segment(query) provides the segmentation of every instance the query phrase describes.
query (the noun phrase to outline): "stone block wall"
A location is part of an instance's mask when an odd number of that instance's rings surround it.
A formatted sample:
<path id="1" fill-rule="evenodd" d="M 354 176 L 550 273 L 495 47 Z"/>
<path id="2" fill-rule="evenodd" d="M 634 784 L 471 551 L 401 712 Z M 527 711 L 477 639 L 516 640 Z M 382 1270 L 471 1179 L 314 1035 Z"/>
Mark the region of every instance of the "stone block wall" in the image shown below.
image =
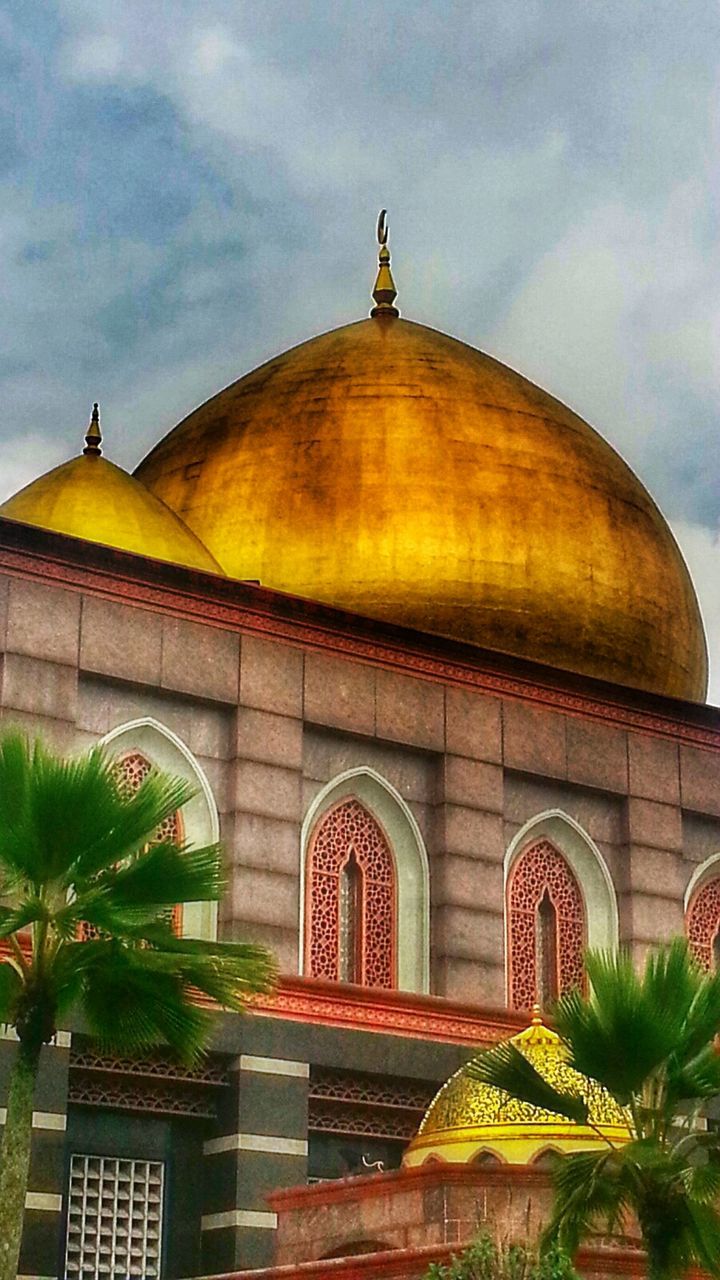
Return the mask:
<path id="1" fill-rule="evenodd" d="M 369 768 L 392 785 L 411 811 L 425 843 L 430 867 L 431 990 L 457 999 L 501 1004 L 505 1000 L 504 863 L 509 845 L 526 823 L 541 813 L 558 810 L 578 822 L 599 850 L 616 888 L 621 936 L 640 956 L 647 946 L 683 929 L 684 893 L 695 869 L 720 849 L 720 752 L 641 726 L 641 715 L 630 729 L 583 712 L 580 699 L 570 711 L 536 695 L 529 680 L 525 697 L 463 687 L 435 672 L 403 671 L 401 652 L 390 670 L 381 655 L 319 652 L 300 635 L 281 639 L 165 612 L 160 597 L 152 606 L 13 575 L 0 578 L 0 715 L 67 751 L 86 746 L 129 720 L 150 715 L 182 739 L 211 784 L 230 865 L 230 887 L 220 913 L 224 935 L 258 940 L 273 948 L 284 971 L 297 972 L 300 946 L 300 841 L 303 818 L 323 787 L 351 769 Z"/>

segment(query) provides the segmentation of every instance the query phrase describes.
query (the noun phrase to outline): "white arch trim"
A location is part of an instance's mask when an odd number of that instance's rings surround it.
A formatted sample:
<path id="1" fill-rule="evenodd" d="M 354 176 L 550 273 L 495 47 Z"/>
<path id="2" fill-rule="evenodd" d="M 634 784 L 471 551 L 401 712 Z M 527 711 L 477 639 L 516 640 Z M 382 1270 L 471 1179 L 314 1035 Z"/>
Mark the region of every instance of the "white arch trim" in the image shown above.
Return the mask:
<path id="1" fill-rule="evenodd" d="M 219 820 L 217 808 L 209 780 L 186 743 L 171 730 L 153 717 L 141 717 L 115 727 L 102 738 L 98 745 L 114 754 L 133 749 L 145 754 L 162 771 L 185 778 L 195 786 L 196 794 L 183 808 L 183 823 L 188 844 L 197 847 L 216 843 L 219 838 Z M 218 906 L 216 902 L 186 903 L 183 909 L 183 933 L 189 936 L 214 940 L 217 936 Z"/>
<path id="2" fill-rule="evenodd" d="M 323 787 L 307 810 L 301 830 L 299 973 L 304 972 L 306 860 L 310 839 L 317 822 L 327 810 L 344 797 L 356 797 L 376 818 L 388 836 L 395 862 L 398 887 L 398 985 L 400 990 L 423 993 L 429 992 L 429 864 L 424 842 L 416 820 L 404 799 L 392 785 L 372 768 L 360 766 L 339 774 Z"/>
<path id="3" fill-rule="evenodd" d="M 580 886 L 586 910 L 589 948 L 613 949 L 618 946 L 619 924 L 616 894 L 608 867 L 598 847 L 578 822 L 562 810 L 552 808 L 537 815 L 524 824 L 510 844 L 506 853 L 504 869 L 505 887 L 513 864 L 527 846 L 544 837 L 553 843 L 566 859 Z"/>
<path id="4" fill-rule="evenodd" d="M 687 910 L 693 895 L 703 882 L 712 878 L 712 872 L 720 876 L 720 851 L 711 855 L 702 863 L 697 866 L 690 879 L 684 895 L 684 909 Z"/>

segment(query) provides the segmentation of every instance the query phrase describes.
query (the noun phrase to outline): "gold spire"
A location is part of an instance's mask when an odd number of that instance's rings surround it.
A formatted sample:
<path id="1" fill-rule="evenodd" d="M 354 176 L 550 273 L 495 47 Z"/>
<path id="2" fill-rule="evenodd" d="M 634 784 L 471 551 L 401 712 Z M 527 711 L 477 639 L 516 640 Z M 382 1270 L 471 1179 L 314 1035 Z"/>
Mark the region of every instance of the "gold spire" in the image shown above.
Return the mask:
<path id="1" fill-rule="evenodd" d="M 99 406 L 97 402 L 93 405 L 91 418 L 85 438 L 85 447 L 82 454 L 99 456 L 102 452 L 101 447 L 102 435 L 100 427 L 99 414 Z"/>
<path id="2" fill-rule="evenodd" d="M 373 297 L 376 304 L 369 313 L 372 317 L 384 315 L 398 317 L 400 312 L 393 304 L 397 294 L 390 266 L 391 256 L 387 246 L 388 232 L 386 217 L 386 210 L 382 209 L 379 215 L 377 227 L 377 237 L 380 248 L 379 257 L 378 272 L 373 292 Z"/>

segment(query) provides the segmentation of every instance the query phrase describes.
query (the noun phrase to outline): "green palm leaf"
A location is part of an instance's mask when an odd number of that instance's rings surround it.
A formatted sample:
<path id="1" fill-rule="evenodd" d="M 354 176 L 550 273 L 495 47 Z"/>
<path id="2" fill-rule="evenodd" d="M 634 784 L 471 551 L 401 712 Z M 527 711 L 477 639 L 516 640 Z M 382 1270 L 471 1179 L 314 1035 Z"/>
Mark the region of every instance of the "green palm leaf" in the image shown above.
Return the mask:
<path id="1" fill-rule="evenodd" d="M 22 993 L 22 981 L 15 967 L 8 961 L 0 962 L 0 1024 L 14 1024 L 19 1000 Z"/>
<path id="2" fill-rule="evenodd" d="M 580 1124 L 587 1124 L 588 1105 L 579 1095 L 558 1091 L 544 1079 L 524 1055 L 508 1040 L 483 1053 L 467 1064 L 464 1070 L 469 1077 L 483 1083 L 490 1084 L 531 1105 L 563 1116 Z"/>
<path id="3" fill-rule="evenodd" d="M 201 996 L 239 1011 L 252 993 L 270 989 L 275 969 L 264 949 L 175 938 L 166 919 L 178 903 L 219 900 L 225 884 L 219 846 L 193 849 L 155 839 L 161 824 L 190 798 L 194 791 L 185 781 L 151 773 L 133 794 L 119 780 L 116 762 L 97 749 L 75 759 L 63 759 L 11 732 L 0 738 L 0 936 L 10 940 L 11 960 L 0 962 L 0 1019 L 16 1027 L 19 1041 L 0 1154 L 0 1234 L 12 1240 L 11 1254 L 2 1254 L 3 1274 L 15 1274 L 28 1176 L 33 1095 L 42 1044 L 53 1038 L 60 1018 L 81 1013 L 91 1031 L 107 1049 L 123 1054 L 141 1053 L 163 1044 L 189 1064 L 203 1052 L 213 1023 L 211 1009 L 202 1005 Z M 83 921 L 101 932 L 96 941 L 79 941 Z"/>
<path id="4" fill-rule="evenodd" d="M 588 999 L 573 991 L 559 1000 L 553 1012 L 557 1028 L 571 1048 L 571 1063 L 578 1071 L 597 1080 L 612 1093 L 621 1105 L 626 1105 L 650 1074 L 671 1055 L 679 1043 L 697 983 L 685 943 L 678 940 L 665 950 L 649 956 L 643 976 L 639 978 L 627 953 L 601 951 L 588 953 L 586 964 L 591 990 Z"/>

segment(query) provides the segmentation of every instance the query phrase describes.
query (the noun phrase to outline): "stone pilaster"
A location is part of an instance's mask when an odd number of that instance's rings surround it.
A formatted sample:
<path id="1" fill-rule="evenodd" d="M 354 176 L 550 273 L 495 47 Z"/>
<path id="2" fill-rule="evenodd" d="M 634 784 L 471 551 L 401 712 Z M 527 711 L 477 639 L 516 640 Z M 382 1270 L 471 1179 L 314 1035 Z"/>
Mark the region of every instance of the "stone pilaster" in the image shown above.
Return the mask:
<path id="1" fill-rule="evenodd" d="M 303 1183 L 307 1177 L 307 1142 L 309 1065 L 303 1062 L 272 1057 L 241 1055 L 235 1064 L 234 1085 L 217 1123 L 217 1132 L 204 1143 L 203 1269 L 208 1273 L 269 1265 L 274 1259 L 276 1217 L 266 1204 L 266 1196 L 275 1188 Z"/>
<path id="2" fill-rule="evenodd" d="M 45 1047 L 42 1053 L 33 1116 L 32 1151 L 23 1240 L 20 1259 L 19 1280 L 27 1276 L 56 1277 L 62 1252 L 63 1197 L 64 1193 L 69 1050 L 70 1038 L 68 1033 L 60 1031 L 55 1044 Z M 4 1124 L 8 1082 L 17 1045 L 14 1035 L 7 1031 L 0 1039 L 0 1123 Z"/>

